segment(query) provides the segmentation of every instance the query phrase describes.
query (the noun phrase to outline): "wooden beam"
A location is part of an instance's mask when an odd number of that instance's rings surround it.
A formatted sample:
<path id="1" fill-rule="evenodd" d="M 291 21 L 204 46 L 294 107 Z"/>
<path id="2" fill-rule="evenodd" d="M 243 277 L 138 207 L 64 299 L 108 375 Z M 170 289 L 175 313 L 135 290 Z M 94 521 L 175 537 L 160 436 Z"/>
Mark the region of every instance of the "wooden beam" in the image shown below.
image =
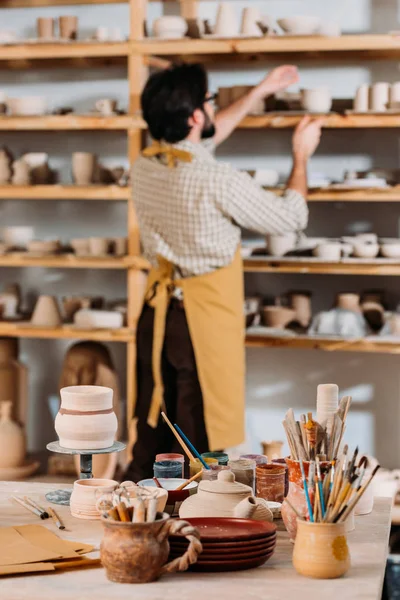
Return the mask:
<path id="1" fill-rule="evenodd" d="M 124 201 L 128 200 L 131 196 L 131 188 L 114 185 L 105 186 L 103 185 L 81 186 L 73 185 L 40 185 L 20 186 L 19 185 L 0 185 L 0 199 L 39 200 L 69 200 L 74 201 L 78 200 L 83 201 L 85 200 Z"/>
<path id="2" fill-rule="evenodd" d="M 65 43 L 43 43 L 0 45 L 0 61 L 22 61 L 26 60 L 31 61 L 37 59 L 44 60 L 64 59 L 73 58 L 77 59 L 88 58 L 98 58 L 127 57 L 130 49 L 129 42 L 88 42 L 73 41 Z"/>
<path id="3" fill-rule="evenodd" d="M 355 259 L 349 259 L 345 262 L 334 263 L 321 261 L 311 258 L 303 258 L 297 261 L 293 258 L 287 260 L 278 258 L 267 257 L 249 258 L 244 261 L 244 272 L 273 273 L 317 274 L 340 275 L 389 276 L 400 276 L 400 260 L 391 262 L 384 259 L 371 260 L 367 262 Z"/>
<path id="4" fill-rule="evenodd" d="M 95 269 L 125 270 L 136 264 L 131 261 L 129 257 L 108 257 L 104 258 L 96 257 L 80 257 L 73 254 L 40 256 L 26 255 L 26 253 L 12 253 L 4 255 L 0 255 L 0 267 L 35 267 L 52 268 Z"/>
<path id="5" fill-rule="evenodd" d="M 1 8 L 29 8 L 44 7 L 70 5 L 91 5 L 104 4 L 114 4 L 123 3 L 128 0 L 2 0 L 1 4 Z"/>
<path id="6" fill-rule="evenodd" d="M 0 337 L 7 337 L 29 338 L 48 339 L 76 339 L 100 341 L 113 342 L 128 342 L 134 339 L 135 332 L 127 328 L 115 329 L 98 329 L 88 330 L 76 328 L 70 325 L 66 325 L 56 328 L 41 328 L 32 326 L 28 323 L 14 323 L 0 322 Z"/>
<path id="7" fill-rule="evenodd" d="M 383 342 L 359 339 L 349 339 L 345 340 L 337 339 L 307 336 L 287 337 L 275 337 L 256 335 L 249 333 L 246 338 L 246 347 L 300 349 L 308 349 L 321 350 L 331 352 L 335 351 L 354 352 L 380 353 L 389 354 L 400 354 L 400 344 L 397 342 Z"/>
<path id="8" fill-rule="evenodd" d="M 129 115 L 106 117 L 71 114 L 66 116 L 52 115 L 34 116 L 30 117 L 26 116 L 0 116 L 0 131 L 24 131 L 31 130 L 40 131 L 99 130 L 117 130 L 126 131 L 131 128 L 144 128 L 145 124 L 141 118 Z"/>
<path id="9" fill-rule="evenodd" d="M 337 129 L 384 128 L 396 128 L 400 127 L 400 111 L 399 114 L 379 114 L 374 115 L 368 114 L 358 114 L 344 115 L 336 113 L 330 113 L 327 115 L 323 115 L 325 119 L 323 127 Z M 244 129 L 259 129 L 263 128 L 278 129 L 293 128 L 298 124 L 304 115 L 302 114 L 286 114 L 283 112 L 272 112 L 257 116 L 248 116 L 240 123 L 239 128 Z"/>

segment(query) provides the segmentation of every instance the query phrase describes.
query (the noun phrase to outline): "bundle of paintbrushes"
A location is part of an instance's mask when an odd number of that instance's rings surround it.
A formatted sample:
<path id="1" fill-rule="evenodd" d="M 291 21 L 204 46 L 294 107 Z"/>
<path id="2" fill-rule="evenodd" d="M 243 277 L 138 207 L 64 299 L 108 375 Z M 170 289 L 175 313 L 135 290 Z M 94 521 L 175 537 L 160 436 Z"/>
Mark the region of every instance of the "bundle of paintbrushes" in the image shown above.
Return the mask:
<path id="1" fill-rule="evenodd" d="M 317 456 L 322 461 L 326 460 L 331 461 L 335 459 L 339 452 L 346 426 L 346 420 L 351 402 L 351 396 L 344 396 L 341 401 L 331 404 L 330 411 L 323 412 L 318 410 L 319 406 L 317 397 L 317 415 L 321 415 L 319 421 L 315 420 L 311 412 L 306 415 L 302 414 L 299 421 L 296 420 L 293 409 L 289 409 L 286 414 L 283 423 L 289 446 L 292 459 L 305 461 L 316 460 Z M 333 384 L 325 384 L 317 387 L 320 398 L 329 386 L 333 386 Z"/>
<path id="2" fill-rule="evenodd" d="M 142 523 L 147 522 L 147 523 L 155 521 L 157 516 L 157 498 L 151 498 L 145 503 L 144 499 L 137 497 L 132 502 L 130 506 L 123 501 L 105 511 L 101 512 L 103 517 L 117 521 L 125 522 Z"/>
<path id="3" fill-rule="evenodd" d="M 303 462 L 300 458 L 300 465 L 307 505 L 309 521 L 331 523 L 344 522 L 353 510 L 365 492 L 379 468 L 379 464 L 366 478 L 365 476 L 368 465 L 368 458 L 363 456 L 356 466 L 358 447 L 350 460 L 348 456 L 348 448 L 346 444 L 340 458 L 332 462 L 323 479 L 319 458 L 310 462 L 308 481 L 306 479 Z M 300 519 L 304 520 L 287 500 L 286 501 Z"/>

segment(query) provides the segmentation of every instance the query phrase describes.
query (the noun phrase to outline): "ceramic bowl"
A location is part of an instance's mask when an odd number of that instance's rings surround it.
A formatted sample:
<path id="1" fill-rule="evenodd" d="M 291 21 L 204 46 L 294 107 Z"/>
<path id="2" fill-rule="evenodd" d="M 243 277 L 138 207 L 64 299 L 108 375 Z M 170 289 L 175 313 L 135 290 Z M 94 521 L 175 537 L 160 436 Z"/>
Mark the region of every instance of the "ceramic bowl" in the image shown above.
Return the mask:
<path id="1" fill-rule="evenodd" d="M 34 228 L 29 226 L 13 226 L 3 228 L 3 240 L 8 246 L 13 247 L 20 247 L 27 248 L 28 243 L 32 241 L 34 234 Z"/>
<path id="2" fill-rule="evenodd" d="M 77 239 L 72 239 L 70 240 L 70 244 L 74 251 L 76 255 L 83 256 L 88 256 L 90 252 L 89 247 L 89 239 L 87 238 L 75 238 Z"/>
<path id="3" fill-rule="evenodd" d="M 74 315 L 74 322 L 77 327 L 85 329 L 117 329 L 122 327 L 123 323 L 123 315 L 117 311 L 112 311 L 88 309 L 79 309 Z"/>
<path id="4" fill-rule="evenodd" d="M 317 32 L 321 26 L 322 22 L 319 17 L 309 16 L 295 16 L 291 17 L 285 18 L 277 20 L 279 26 L 283 29 L 284 32 L 293 35 L 311 35 L 317 33 Z"/>
<path id="5" fill-rule="evenodd" d="M 394 258 L 392 259 L 400 258 L 400 240 L 396 241 L 398 242 L 386 243 L 381 244 L 380 249 L 381 254 L 386 258 Z"/>
<path id="6" fill-rule="evenodd" d="M 289 323 L 295 319 L 296 313 L 294 310 L 286 307 L 274 306 L 267 306 L 262 308 L 261 315 L 263 325 L 267 327 L 281 328 L 285 328 Z"/>
<path id="7" fill-rule="evenodd" d="M 378 243 L 370 243 L 362 241 L 361 242 L 355 241 L 353 244 L 353 256 L 360 258 L 375 258 L 379 251 L 379 247 Z"/>
<path id="8" fill-rule="evenodd" d="M 174 514 L 178 512 L 177 509 L 182 502 L 191 495 L 197 492 L 198 482 L 195 481 L 190 483 L 184 490 L 176 491 L 176 488 L 186 481 L 186 479 L 174 478 L 169 479 L 159 478 L 158 480 L 163 487 L 168 491 L 168 497 L 165 510 L 170 514 Z M 154 488 L 156 485 L 153 479 L 146 479 L 138 482 L 138 485 L 142 487 L 149 487 Z"/>
<path id="9" fill-rule="evenodd" d="M 70 510 L 72 516 L 83 519 L 100 519 L 101 516 L 96 507 L 97 495 L 100 492 L 108 493 L 116 489 L 119 485 L 117 481 L 106 479 L 99 479 L 94 478 L 90 479 L 85 479 L 74 481 L 73 490 L 70 501 Z"/>
<path id="10" fill-rule="evenodd" d="M 272 256 L 283 256 L 288 252 L 294 249 L 296 245 L 297 234 L 295 232 L 291 232 L 286 234 L 278 235 L 271 234 L 266 237 L 266 244 L 268 253 Z"/>
<path id="11" fill-rule="evenodd" d="M 325 86 L 318 87 L 309 89 L 301 89 L 301 102 L 303 109 L 309 112 L 314 113 L 325 113 L 330 111 L 332 104 L 332 99 L 331 92 L 329 88 Z"/>
<path id="12" fill-rule="evenodd" d="M 33 253 L 50 254 L 54 254 L 60 251 L 61 246 L 59 240 L 33 240 L 27 244 L 27 250 Z"/>
<path id="13" fill-rule="evenodd" d="M 47 108 L 47 101 L 46 97 L 38 96 L 24 96 L 26 97 L 14 98 L 8 98 L 7 103 L 10 114 L 14 116 L 28 116 L 45 115 Z"/>
<path id="14" fill-rule="evenodd" d="M 339 261 L 341 257 L 341 250 L 342 248 L 340 242 L 328 242 L 319 244 L 315 247 L 313 251 L 313 255 L 319 258 L 331 261 Z"/>
<path id="15" fill-rule="evenodd" d="M 258 169 L 253 171 L 249 171 L 250 174 L 259 185 L 265 187 L 274 187 L 278 184 L 279 178 L 279 174 L 277 170 L 271 169 Z"/>
<path id="16" fill-rule="evenodd" d="M 176 16 L 162 16 L 155 20 L 153 24 L 153 36 L 164 39 L 170 39 L 183 38 L 187 31 L 187 25 L 186 21 L 182 17 Z"/>
<path id="17" fill-rule="evenodd" d="M 377 234 L 373 233 L 360 233 L 355 236 L 356 240 L 361 241 L 365 243 L 376 243 L 378 242 L 378 238 Z"/>

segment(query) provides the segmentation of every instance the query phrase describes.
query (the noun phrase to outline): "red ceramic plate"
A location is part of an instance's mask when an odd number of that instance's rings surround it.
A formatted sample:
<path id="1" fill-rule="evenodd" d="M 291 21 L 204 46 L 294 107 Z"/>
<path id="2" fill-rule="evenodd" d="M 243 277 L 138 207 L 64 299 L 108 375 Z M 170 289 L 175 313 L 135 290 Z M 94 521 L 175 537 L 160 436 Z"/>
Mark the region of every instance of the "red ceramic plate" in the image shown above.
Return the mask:
<path id="1" fill-rule="evenodd" d="M 200 563 L 199 562 L 192 565 L 188 568 L 192 571 L 203 572 L 213 572 L 236 571 L 254 568 L 258 567 L 264 564 L 271 557 L 273 553 L 257 558 L 253 558 L 245 560 L 239 561 L 214 562 Z"/>
<path id="2" fill-rule="evenodd" d="M 200 533 L 201 541 L 208 542 L 212 541 L 219 542 L 245 541 L 263 538 L 277 532 L 277 526 L 272 523 L 257 521 L 249 519 L 221 518 L 190 518 L 186 520 L 199 529 Z"/>
<path id="3" fill-rule="evenodd" d="M 259 544 L 242 546 L 223 548 L 217 548 L 210 545 L 203 545 L 203 550 L 202 554 L 222 555 L 230 555 L 241 554 L 247 552 L 262 551 L 270 548 L 274 548 L 276 544 L 276 540 L 275 538 Z M 186 551 L 187 547 L 173 544 L 171 544 L 170 547 L 171 553 L 178 554 L 182 554 Z"/>
<path id="4" fill-rule="evenodd" d="M 259 558 L 263 556 L 269 555 L 273 553 L 275 548 L 271 547 L 266 549 L 244 552 L 237 554 L 220 554 L 216 555 L 205 553 L 201 553 L 198 558 L 198 562 L 202 563 L 207 562 L 226 562 L 246 560 L 252 558 Z M 178 553 L 171 552 L 170 557 L 175 558 L 180 557 L 182 554 L 178 552 Z"/>
<path id="5" fill-rule="evenodd" d="M 277 537 L 276 533 L 269 536 L 254 540 L 250 540 L 231 542 L 209 542 L 202 539 L 203 548 L 219 550 L 233 550 L 250 547 L 261 546 L 271 542 L 276 542 Z M 187 548 L 189 544 L 187 540 L 181 537 L 174 537 L 172 536 L 169 538 L 170 546 L 183 549 Z"/>

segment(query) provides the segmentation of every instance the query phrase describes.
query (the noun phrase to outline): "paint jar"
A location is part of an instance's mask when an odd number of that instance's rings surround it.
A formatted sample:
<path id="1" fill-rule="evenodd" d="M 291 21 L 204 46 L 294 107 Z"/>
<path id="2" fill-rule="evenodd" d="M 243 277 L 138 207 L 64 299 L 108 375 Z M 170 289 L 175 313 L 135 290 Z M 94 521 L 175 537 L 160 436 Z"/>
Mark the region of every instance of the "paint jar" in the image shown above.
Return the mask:
<path id="1" fill-rule="evenodd" d="M 162 460 L 164 461 L 154 462 L 153 469 L 154 477 L 159 478 L 164 478 L 168 479 L 175 478 L 182 479 L 182 462 L 175 460 Z"/>
<path id="2" fill-rule="evenodd" d="M 268 460 L 267 456 L 259 454 L 244 454 L 239 457 L 241 459 L 246 459 L 253 460 L 256 462 L 256 466 L 261 464 L 265 464 L 269 461 Z"/>
<path id="3" fill-rule="evenodd" d="M 289 490 L 289 469 L 285 459 L 283 458 L 279 458 L 272 460 L 272 464 L 278 464 L 284 467 L 285 469 L 285 489 L 284 494 L 285 498 L 288 494 Z"/>
<path id="4" fill-rule="evenodd" d="M 220 471 L 226 470 L 230 470 L 229 466 L 227 465 L 215 464 L 210 464 L 208 469 L 207 469 L 203 467 L 202 471 L 202 475 L 201 479 L 204 480 L 209 481 L 213 481 L 218 479 L 218 475 Z"/>
<path id="5" fill-rule="evenodd" d="M 252 488 L 254 494 L 255 492 L 256 463 L 255 460 L 246 459 L 230 460 L 227 466 L 231 469 L 235 476 L 235 481 L 246 485 Z"/>
<path id="6" fill-rule="evenodd" d="M 284 466 L 273 464 L 262 464 L 256 467 L 256 477 L 257 483 L 256 496 L 263 498 L 268 501 L 278 502 L 282 503 L 284 498 L 285 484 L 285 476 L 286 470 Z"/>
<path id="7" fill-rule="evenodd" d="M 297 524 L 297 534 L 294 546 L 293 559 L 293 565 L 297 572 L 302 575 L 310 578 L 327 579 L 337 578 L 343 575 L 349 570 L 350 564 L 350 558 L 345 531 L 345 523 L 312 523 L 298 519 Z"/>
<path id="8" fill-rule="evenodd" d="M 194 461 L 190 461 L 190 477 L 192 477 L 203 469 L 203 465 L 200 460 L 196 458 Z M 219 461 L 215 458 L 204 458 L 203 460 L 209 465 L 213 464 L 217 465 Z"/>
<path id="9" fill-rule="evenodd" d="M 219 465 L 227 465 L 229 460 L 229 455 L 224 452 L 207 452 L 201 454 L 202 458 L 213 458 L 217 459 Z"/>
<path id="10" fill-rule="evenodd" d="M 182 465 L 182 469 L 180 477 L 184 478 L 184 465 L 185 459 L 184 455 L 176 453 L 165 453 L 163 454 L 157 454 L 155 460 L 156 463 L 163 461 L 177 461 L 181 463 Z"/>

